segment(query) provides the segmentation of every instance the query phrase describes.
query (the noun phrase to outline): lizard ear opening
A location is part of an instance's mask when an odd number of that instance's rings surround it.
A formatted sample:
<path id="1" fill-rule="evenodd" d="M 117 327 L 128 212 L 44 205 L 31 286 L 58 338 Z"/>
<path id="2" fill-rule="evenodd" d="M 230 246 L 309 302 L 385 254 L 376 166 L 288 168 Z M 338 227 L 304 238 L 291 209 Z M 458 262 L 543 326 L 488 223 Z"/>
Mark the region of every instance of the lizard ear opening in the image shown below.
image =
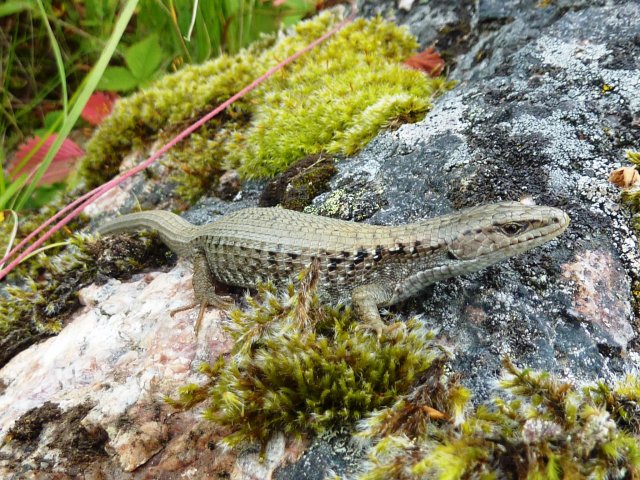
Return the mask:
<path id="1" fill-rule="evenodd" d="M 459 260 L 459 258 L 451 249 L 447 250 L 447 257 L 451 260 Z"/>

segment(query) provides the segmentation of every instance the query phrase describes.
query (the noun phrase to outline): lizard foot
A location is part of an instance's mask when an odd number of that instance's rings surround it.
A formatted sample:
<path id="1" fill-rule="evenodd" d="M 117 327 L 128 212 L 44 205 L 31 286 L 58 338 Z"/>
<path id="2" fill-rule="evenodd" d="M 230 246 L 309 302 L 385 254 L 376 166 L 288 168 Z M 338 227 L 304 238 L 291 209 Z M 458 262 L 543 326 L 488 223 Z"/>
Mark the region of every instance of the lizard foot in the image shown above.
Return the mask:
<path id="1" fill-rule="evenodd" d="M 375 332 L 375 333 L 379 341 L 383 337 L 389 336 L 394 333 L 397 329 L 405 328 L 404 322 L 395 322 L 389 325 L 385 324 L 382 320 L 377 320 L 375 321 L 370 321 L 359 324 L 355 329 Z"/>
<path id="2" fill-rule="evenodd" d="M 207 306 L 212 306 L 221 310 L 226 311 L 232 308 L 235 304 L 234 299 L 228 296 L 222 296 L 214 295 L 206 301 L 200 304 L 200 308 L 194 328 L 197 339 L 199 332 L 202 320 L 204 316 Z"/>
<path id="3" fill-rule="evenodd" d="M 226 296 L 210 295 L 206 301 L 192 303 L 184 306 L 173 309 L 169 312 L 172 317 L 177 313 L 200 306 L 198 316 L 195 323 L 194 328 L 197 338 L 203 317 L 207 307 L 210 306 L 226 311 L 232 308 L 235 304 L 235 303 L 232 297 Z"/>
<path id="4" fill-rule="evenodd" d="M 172 309 L 168 312 L 172 318 L 174 315 L 183 311 L 189 310 L 196 307 L 196 306 L 201 305 L 198 303 L 193 303 L 186 305 Z"/>
<path id="5" fill-rule="evenodd" d="M 212 306 L 219 309 L 227 311 L 235 306 L 235 302 L 233 298 L 229 296 L 223 296 L 216 295 L 208 297 L 206 302 L 201 302 L 204 304 L 206 303 L 207 306 Z"/>

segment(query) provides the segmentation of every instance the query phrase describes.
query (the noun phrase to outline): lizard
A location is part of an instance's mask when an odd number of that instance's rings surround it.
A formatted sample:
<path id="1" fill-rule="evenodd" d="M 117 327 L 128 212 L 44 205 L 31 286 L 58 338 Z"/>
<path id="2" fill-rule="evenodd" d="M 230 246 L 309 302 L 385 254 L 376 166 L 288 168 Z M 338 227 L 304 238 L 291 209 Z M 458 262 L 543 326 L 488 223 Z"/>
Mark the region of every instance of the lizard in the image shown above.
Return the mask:
<path id="1" fill-rule="evenodd" d="M 218 283 L 253 289 L 260 282 L 272 281 L 277 287 L 282 287 L 291 281 L 299 271 L 315 262 L 319 271 L 318 293 L 322 299 L 337 304 L 350 302 L 359 318 L 380 335 L 385 326 L 378 309 L 392 305 L 412 297 L 429 285 L 448 278 L 477 271 L 543 244 L 564 232 L 571 219 L 562 209 L 544 206 L 526 205 L 519 202 L 498 202 L 464 209 L 453 213 L 400 226 L 382 226 L 335 219 L 278 208 L 245 208 L 229 214 L 209 224 L 197 226 L 168 211 L 154 210 L 127 214 L 112 220 L 98 228 L 98 233 L 102 235 L 148 229 L 156 231 L 165 245 L 180 257 L 188 257 L 193 265 L 193 288 L 196 300 L 200 307 L 196 329 L 208 305 L 225 309 L 231 306 L 230 299 L 216 293 L 214 286 Z"/>

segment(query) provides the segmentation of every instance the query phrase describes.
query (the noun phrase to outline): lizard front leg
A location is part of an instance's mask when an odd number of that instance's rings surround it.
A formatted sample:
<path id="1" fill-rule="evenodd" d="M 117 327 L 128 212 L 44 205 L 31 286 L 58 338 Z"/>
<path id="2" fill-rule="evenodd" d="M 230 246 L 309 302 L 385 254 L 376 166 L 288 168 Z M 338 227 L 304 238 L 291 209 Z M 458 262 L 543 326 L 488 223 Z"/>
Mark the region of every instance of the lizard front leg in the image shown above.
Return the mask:
<path id="1" fill-rule="evenodd" d="M 379 311 L 379 306 L 387 305 L 393 296 L 395 287 L 381 284 L 368 284 L 359 286 L 353 289 L 352 294 L 352 304 L 357 315 L 363 322 L 362 328 L 374 330 L 379 338 L 388 327 L 382 320 Z"/>
<path id="2" fill-rule="evenodd" d="M 173 310 L 172 314 L 191 308 L 198 305 L 200 306 L 198 317 L 194 328 L 197 336 L 207 305 L 226 310 L 233 306 L 233 300 L 231 297 L 218 295 L 215 291 L 215 282 L 205 255 L 199 252 L 192 255 L 193 274 L 192 282 L 196 303 Z"/>

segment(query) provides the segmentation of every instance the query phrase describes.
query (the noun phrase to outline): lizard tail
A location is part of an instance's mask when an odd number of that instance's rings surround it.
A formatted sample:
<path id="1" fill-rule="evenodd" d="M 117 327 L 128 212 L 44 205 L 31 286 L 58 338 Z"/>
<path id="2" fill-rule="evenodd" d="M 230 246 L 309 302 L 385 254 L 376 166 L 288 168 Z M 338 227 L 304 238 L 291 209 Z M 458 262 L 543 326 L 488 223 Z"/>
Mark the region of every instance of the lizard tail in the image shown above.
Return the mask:
<path id="1" fill-rule="evenodd" d="M 197 233 L 198 227 L 188 222 L 177 215 L 167 211 L 155 210 L 147 211 L 128 214 L 114 219 L 99 227 L 96 231 L 101 235 L 126 232 L 132 232 L 145 229 L 156 231 L 165 245 L 178 255 L 189 257 L 191 250 L 190 243 Z"/>

